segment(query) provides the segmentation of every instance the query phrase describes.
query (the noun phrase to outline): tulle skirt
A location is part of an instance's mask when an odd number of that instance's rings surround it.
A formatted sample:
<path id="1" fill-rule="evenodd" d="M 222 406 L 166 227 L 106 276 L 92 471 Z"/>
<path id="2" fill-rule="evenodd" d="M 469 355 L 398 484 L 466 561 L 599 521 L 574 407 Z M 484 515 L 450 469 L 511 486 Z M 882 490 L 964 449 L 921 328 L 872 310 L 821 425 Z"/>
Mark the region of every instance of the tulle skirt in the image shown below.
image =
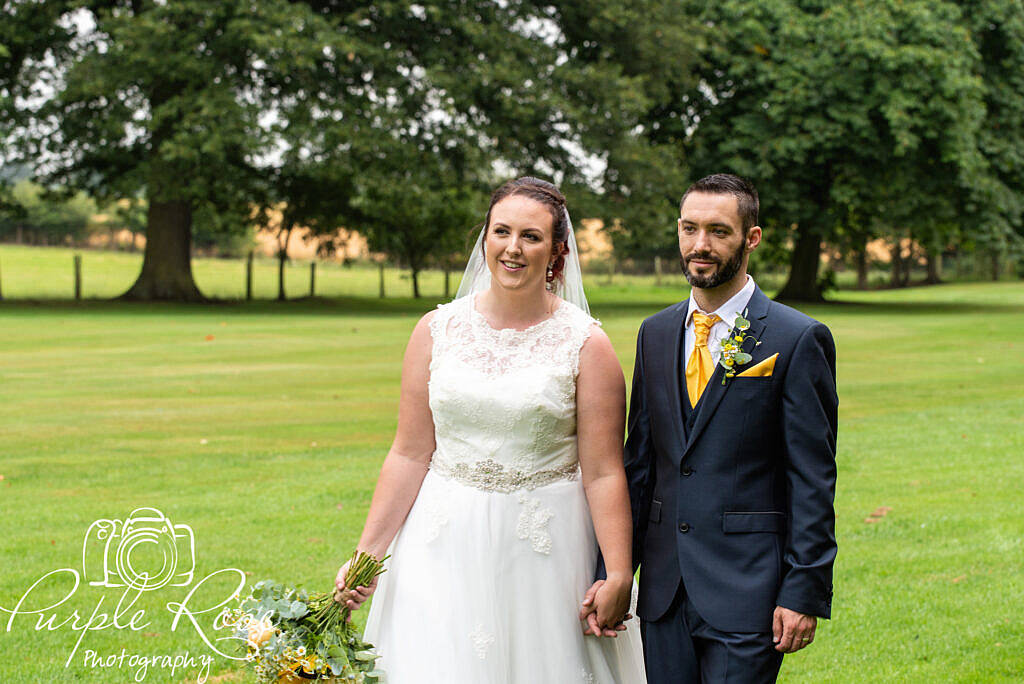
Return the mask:
<path id="1" fill-rule="evenodd" d="M 638 619 L 632 618 L 617 638 L 584 637 L 578 617 L 579 605 L 592 582 L 598 545 L 580 479 L 557 482 L 540 488 L 509 493 L 488 492 L 449 480 L 430 470 L 401 531 L 392 544 L 387 570 L 381 577 L 368 616 L 366 636 L 382 656 L 379 662 L 389 684 L 645 684 Z"/>

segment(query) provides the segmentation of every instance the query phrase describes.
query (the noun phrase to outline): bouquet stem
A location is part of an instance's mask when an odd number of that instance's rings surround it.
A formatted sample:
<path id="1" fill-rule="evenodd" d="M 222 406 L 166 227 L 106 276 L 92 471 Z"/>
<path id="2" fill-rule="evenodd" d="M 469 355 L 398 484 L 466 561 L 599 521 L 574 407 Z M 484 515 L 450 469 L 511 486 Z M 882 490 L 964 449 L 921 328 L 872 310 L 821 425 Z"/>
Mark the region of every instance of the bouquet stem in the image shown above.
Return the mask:
<path id="1" fill-rule="evenodd" d="M 371 554 L 358 550 L 353 553 L 345 578 L 345 585 L 347 591 L 359 586 L 368 586 L 376 577 L 384 572 L 384 562 L 389 558 L 379 559 Z M 313 619 L 322 627 L 333 627 L 339 622 L 344 622 L 349 619 L 351 611 L 346 604 L 335 602 L 332 593 L 318 595 L 311 598 L 311 602 L 315 602 Z"/>

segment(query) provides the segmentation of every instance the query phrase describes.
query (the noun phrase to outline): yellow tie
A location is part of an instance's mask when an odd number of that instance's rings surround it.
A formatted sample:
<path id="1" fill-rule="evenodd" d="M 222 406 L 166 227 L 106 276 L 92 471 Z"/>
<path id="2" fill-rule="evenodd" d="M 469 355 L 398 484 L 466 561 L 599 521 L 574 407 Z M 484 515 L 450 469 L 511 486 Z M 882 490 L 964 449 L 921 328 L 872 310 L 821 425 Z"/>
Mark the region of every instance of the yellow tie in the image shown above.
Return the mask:
<path id="1" fill-rule="evenodd" d="M 717 315 L 708 315 L 698 312 L 694 312 L 693 317 L 695 333 L 695 342 L 693 350 L 687 364 L 685 373 L 687 389 L 691 407 L 695 407 L 714 372 L 714 362 L 707 345 L 708 336 L 711 328 L 715 323 L 721 320 Z"/>

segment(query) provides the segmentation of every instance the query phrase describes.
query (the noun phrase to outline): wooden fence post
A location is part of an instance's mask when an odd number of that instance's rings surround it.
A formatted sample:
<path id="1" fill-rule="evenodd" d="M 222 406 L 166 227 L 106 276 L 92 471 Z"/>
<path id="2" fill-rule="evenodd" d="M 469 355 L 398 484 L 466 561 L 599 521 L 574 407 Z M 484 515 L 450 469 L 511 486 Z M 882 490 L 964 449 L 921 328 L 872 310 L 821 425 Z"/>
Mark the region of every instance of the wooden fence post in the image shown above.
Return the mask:
<path id="1" fill-rule="evenodd" d="M 313 260 L 310 264 L 310 297 L 314 297 L 315 295 L 316 264 Z"/>
<path id="2" fill-rule="evenodd" d="M 251 301 L 253 294 L 253 278 L 254 256 L 253 250 L 250 250 L 247 255 L 246 270 L 246 301 Z"/>
<path id="3" fill-rule="evenodd" d="M 74 268 L 74 284 L 75 300 L 81 300 L 82 288 L 81 268 L 82 260 L 81 255 L 76 254 L 73 258 Z"/>

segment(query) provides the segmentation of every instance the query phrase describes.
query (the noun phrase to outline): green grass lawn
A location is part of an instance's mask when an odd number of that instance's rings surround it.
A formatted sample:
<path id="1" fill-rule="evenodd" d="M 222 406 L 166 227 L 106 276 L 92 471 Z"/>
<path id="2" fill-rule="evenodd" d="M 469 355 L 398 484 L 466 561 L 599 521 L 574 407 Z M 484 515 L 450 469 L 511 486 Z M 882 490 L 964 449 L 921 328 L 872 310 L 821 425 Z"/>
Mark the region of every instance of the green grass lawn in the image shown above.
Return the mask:
<path id="1" fill-rule="evenodd" d="M 124 517 L 140 506 L 156 507 L 195 532 L 195 580 L 225 568 L 239 568 L 249 582 L 266 576 L 325 590 L 358 537 L 376 475 L 395 428 L 401 355 L 416 318 L 440 300 L 376 299 L 376 274 L 352 272 L 364 296 L 287 303 L 261 302 L 196 306 L 4 301 L 0 309 L 0 606 L 11 609 L 39 577 L 57 569 L 82 567 L 83 537 L 92 520 Z M 841 294 L 835 303 L 805 309 L 831 327 L 838 346 L 840 411 L 837 562 L 833 621 L 821 624 L 814 646 L 784 661 L 784 682 L 1018 682 L 1024 679 L 1024 514 L 1021 491 L 1024 476 L 1024 289 L 1019 282 Z M 140 629 L 110 627 L 86 633 L 68 667 L 63 667 L 82 632 L 60 624 L 78 611 L 80 628 L 95 612 L 113 617 L 120 592 L 84 584 L 56 608 L 74 585 L 69 572 L 44 579 L 27 597 L 21 611 L 43 610 L 38 616 L 0 614 L 0 681 L 129 682 L 139 671 L 127 665 L 129 655 L 212 654 L 187 618 L 173 630 L 167 604 L 184 600 L 187 587 L 165 587 L 120 610 L 120 626 L 141 608 Z M 627 373 L 631 373 L 636 329 L 643 318 L 685 295 L 681 289 L 622 279 L 607 287 L 597 278 L 589 292 Z M 0 253 L 4 297 L 66 297 L 58 278 L 71 264 L 64 264 L 3 248 Z M 138 257 L 87 253 L 86 273 L 98 286 L 89 296 L 116 294 L 131 282 L 115 267 L 89 266 L 92 259 Z M 214 606 L 232 591 L 235 578 L 216 573 L 187 603 L 195 611 Z M 194 682 L 199 669 L 149 666 L 144 682 Z M 196 264 L 197 279 L 206 292 L 238 297 L 216 287 L 216 261 Z M 212 664 L 211 680 L 252 681 L 220 656 Z M 106 656 L 128 653 L 121 669 L 86 666 L 87 649 Z M 213 641 L 212 612 L 195 616 L 203 632 Z M 440 295 L 439 281 L 423 289 Z"/>

